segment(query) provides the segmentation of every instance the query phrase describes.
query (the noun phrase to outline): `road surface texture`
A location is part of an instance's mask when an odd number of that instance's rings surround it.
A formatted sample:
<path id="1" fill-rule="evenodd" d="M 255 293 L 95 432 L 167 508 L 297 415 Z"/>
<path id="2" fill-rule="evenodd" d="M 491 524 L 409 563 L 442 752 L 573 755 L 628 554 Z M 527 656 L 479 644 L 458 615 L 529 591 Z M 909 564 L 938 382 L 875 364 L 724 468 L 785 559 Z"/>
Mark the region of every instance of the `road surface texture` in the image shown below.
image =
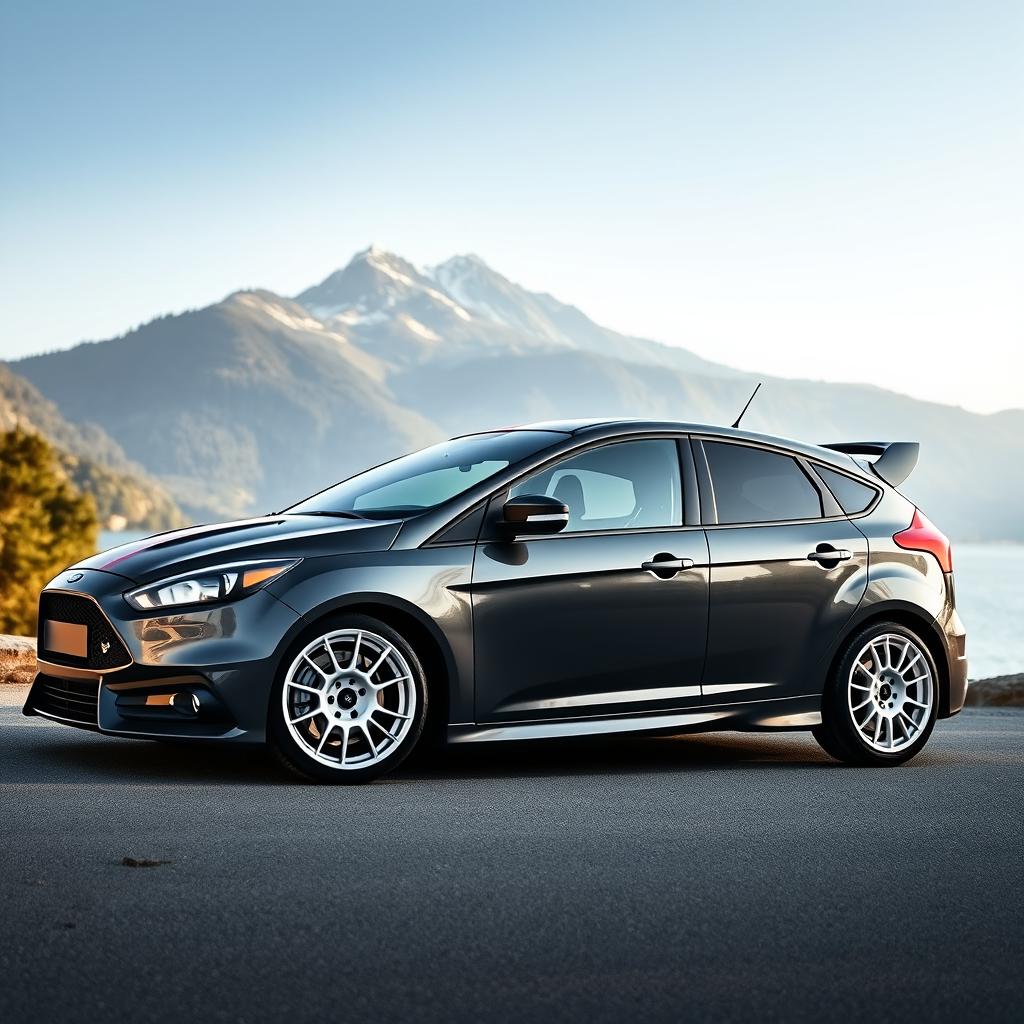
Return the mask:
<path id="1" fill-rule="evenodd" d="M 971 710 L 938 727 L 926 752 L 902 769 L 849 769 L 832 764 L 807 735 L 709 736 L 463 748 L 364 788 L 333 788 L 291 783 L 260 751 L 176 747 L 96 736 L 21 716 L 10 706 L 0 709 L 0 1014 L 4 1021 L 549 1020 L 579 1021 L 714 1020 L 1020 1020 L 1023 992 L 1024 711 Z M 152 867 L 124 866 L 125 857 L 166 862 Z"/>

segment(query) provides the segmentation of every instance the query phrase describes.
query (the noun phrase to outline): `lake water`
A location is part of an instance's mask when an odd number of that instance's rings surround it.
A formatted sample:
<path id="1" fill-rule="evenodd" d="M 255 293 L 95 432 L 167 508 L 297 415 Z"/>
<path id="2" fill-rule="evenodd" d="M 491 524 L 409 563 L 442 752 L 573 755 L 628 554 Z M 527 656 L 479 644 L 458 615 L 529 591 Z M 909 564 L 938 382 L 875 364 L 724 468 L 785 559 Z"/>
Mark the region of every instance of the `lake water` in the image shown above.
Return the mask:
<path id="1" fill-rule="evenodd" d="M 971 678 L 980 679 L 998 675 L 1024 672 L 1024 545 L 978 544 L 954 544 L 954 565 L 959 613 L 968 631 L 967 648 Z M 125 532 L 120 534 L 103 532 L 100 543 L 105 548 L 140 538 L 145 534 Z"/>
<path id="2" fill-rule="evenodd" d="M 980 679 L 998 675 L 1024 672 L 1024 545 L 996 544 L 953 544 L 953 556 L 958 611 L 967 629 L 967 651 L 971 678 Z"/>

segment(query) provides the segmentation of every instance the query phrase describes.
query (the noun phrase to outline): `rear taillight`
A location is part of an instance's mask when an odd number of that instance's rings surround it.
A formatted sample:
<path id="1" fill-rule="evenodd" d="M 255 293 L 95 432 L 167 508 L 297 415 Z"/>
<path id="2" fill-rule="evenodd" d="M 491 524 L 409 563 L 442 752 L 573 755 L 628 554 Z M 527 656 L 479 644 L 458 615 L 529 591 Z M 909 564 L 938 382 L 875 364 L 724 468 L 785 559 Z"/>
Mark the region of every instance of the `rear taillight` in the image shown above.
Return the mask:
<path id="1" fill-rule="evenodd" d="M 952 554 L 949 540 L 920 510 L 915 509 L 914 519 L 908 528 L 895 534 L 893 539 L 898 546 L 910 550 L 928 552 L 935 557 L 944 573 L 952 573 Z"/>

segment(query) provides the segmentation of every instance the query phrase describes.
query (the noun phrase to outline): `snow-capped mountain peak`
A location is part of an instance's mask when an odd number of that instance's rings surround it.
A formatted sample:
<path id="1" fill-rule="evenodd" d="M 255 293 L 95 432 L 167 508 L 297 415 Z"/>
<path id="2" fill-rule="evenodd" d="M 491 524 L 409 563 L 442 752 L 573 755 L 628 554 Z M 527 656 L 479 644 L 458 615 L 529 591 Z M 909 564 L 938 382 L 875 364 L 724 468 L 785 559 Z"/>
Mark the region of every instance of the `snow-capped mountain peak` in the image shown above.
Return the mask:
<path id="1" fill-rule="evenodd" d="M 395 317 L 410 303 L 436 306 L 464 321 L 472 320 L 471 315 L 436 286 L 434 281 L 412 263 L 375 245 L 355 254 L 345 267 L 334 272 L 319 284 L 301 293 L 296 300 L 314 316 L 322 320 L 338 319 L 349 325 L 379 323 L 385 318 Z"/>
<path id="2" fill-rule="evenodd" d="M 520 353 L 556 348 L 582 350 L 613 358 L 695 369 L 716 374 L 730 373 L 683 350 L 623 336 L 601 327 L 576 308 L 545 293 L 531 291 L 501 275 L 476 254 L 459 254 L 433 267 L 420 268 L 396 254 L 373 245 L 355 254 L 346 265 L 295 298 L 298 304 L 332 330 L 343 329 L 357 345 L 390 365 L 410 365 L 426 360 L 454 361 L 474 355 Z"/>
<path id="3" fill-rule="evenodd" d="M 473 254 L 456 255 L 426 272 L 457 302 L 478 316 L 559 344 L 572 344 L 572 340 L 551 320 L 550 311 L 544 307 L 549 297 L 533 293 L 512 282 L 491 268 L 480 257 Z"/>

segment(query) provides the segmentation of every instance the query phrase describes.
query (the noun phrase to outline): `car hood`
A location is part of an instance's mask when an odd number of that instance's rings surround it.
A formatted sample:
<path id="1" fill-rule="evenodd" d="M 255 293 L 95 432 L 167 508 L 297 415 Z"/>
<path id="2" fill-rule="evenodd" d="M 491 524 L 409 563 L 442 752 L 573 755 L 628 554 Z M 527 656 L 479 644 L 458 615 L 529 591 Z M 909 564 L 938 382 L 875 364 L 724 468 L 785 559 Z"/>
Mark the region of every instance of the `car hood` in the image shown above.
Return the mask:
<path id="1" fill-rule="evenodd" d="M 195 527 L 159 534 L 98 553 L 76 564 L 71 568 L 101 570 L 119 575 L 134 583 L 145 583 L 171 575 L 222 564 L 258 558 L 312 557 L 320 555 L 385 550 L 393 543 L 401 527 L 401 520 L 387 521 L 354 520 L 308 515 L 277 515 Z"/>

